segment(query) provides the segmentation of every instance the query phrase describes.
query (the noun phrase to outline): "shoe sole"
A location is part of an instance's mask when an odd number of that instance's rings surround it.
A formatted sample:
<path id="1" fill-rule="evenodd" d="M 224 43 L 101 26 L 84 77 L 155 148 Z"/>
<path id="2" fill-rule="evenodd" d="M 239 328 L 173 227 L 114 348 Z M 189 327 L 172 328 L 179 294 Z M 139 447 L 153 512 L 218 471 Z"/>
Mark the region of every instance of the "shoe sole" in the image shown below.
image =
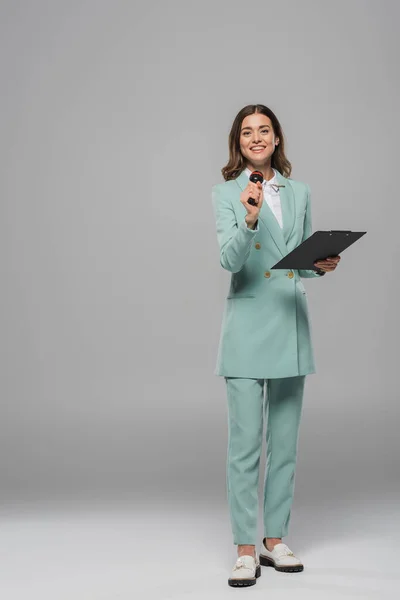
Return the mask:
<path id="1" fill-rule="evenodd" d="M 259 557 L 260 565 L 271 567 L 280 572 L 289 572 L 291 573 L 296 572 L 300 572 L 304 570 L 304 566 L 302 565 L 284 566 L 276 566 L 274 561 L 271 559 L 260 554 Z"/>
<path id="2" fill-rule="evenodd" d="M 255 573 L 255 577 L 253 578 L 246 578 L 242 579 L 230 578 L 228 580 L 228 585 L 234 587 L 246 587 L 254 585 L 257 583 L 257 578 L 261 576 L 261 569 L 260 565 L 257 565 Z"/>

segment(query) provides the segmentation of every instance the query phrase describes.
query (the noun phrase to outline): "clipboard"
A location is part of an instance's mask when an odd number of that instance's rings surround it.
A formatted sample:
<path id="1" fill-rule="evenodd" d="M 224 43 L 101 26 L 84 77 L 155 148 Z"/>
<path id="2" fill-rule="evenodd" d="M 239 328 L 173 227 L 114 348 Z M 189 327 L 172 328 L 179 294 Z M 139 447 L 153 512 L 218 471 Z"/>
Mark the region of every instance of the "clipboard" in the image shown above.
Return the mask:
<path id="1" fill-rule="evenodd" d="M 348 230 L 331 230 L 329 231 L 316 231 L 301 244 L 288 254 L 270 269 L 292 269 L 313 270 L 318 271 L 318 268 L 313 263 L 319 260 L 322 260 L 330 256 L 337 256 L 367 232 L 355 232 Z"/>

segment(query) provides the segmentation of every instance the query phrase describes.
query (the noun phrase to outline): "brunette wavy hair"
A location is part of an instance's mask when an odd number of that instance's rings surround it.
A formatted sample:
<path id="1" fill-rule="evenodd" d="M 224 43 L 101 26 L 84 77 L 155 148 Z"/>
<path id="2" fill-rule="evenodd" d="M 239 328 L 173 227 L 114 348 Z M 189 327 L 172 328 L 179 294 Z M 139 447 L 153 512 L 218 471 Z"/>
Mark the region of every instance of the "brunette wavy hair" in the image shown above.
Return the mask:
<path id="1" fill-rule="evenodd" d="M 285 154 L 283 131 L 278 119 L 271 109 L 264 105 L 260 104 L 248 105 L 244 107 L 239 111 L 234 120 L 229 135 L 229 158 L 228 163 L 220 170 L 225 181 L 235 179 L 246 167 L 246 162 L 240 150 L 240 135 L 242 123 L 245 117 L 252 114 L 259 113 L 263 114 L 271 120 L 272 126 L 275 134 L 280 140 L 271 157 L 271 166 L 277 170 L 285 177 L 290 177 L 292 166 Z"/>

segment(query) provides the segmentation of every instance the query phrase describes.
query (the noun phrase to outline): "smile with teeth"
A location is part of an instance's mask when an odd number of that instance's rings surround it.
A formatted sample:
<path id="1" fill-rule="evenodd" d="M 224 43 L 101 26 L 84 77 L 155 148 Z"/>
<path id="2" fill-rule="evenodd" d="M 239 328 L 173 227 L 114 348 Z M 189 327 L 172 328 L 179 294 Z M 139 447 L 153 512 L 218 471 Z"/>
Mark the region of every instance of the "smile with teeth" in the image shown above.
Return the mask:
<path id="1" fill-rule="evenodd" d="M 261 152 L 266 148 L 262 147 L 254 147 L 250 149 L 254 152 Z"/>

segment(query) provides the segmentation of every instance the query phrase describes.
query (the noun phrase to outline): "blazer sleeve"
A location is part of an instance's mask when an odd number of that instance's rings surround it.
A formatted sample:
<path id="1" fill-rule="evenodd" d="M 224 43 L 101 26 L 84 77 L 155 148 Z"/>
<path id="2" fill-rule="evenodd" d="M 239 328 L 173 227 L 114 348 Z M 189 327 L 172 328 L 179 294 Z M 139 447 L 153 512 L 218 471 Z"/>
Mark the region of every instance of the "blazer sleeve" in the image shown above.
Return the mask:
<path id="1" fill-rule="evenodd" d="M 258 221 L 254 230 L 247 227 L 245 219 L 238 225 L 232 204 L 226 193 L 224 184 L 217 184 L 212 187 L 212 202 L 216 226 L 217 237 L 220 253 L 220 263 L 223 268 L 233 273 L 240 271 L 247 260 L 250 254 L 253 238 L 259 231 L 259 226 Z"/>
<path id="2" fill-rule="evenodd" d="M 310 188 L 308 184 L 306 184 L 307 188 L 307 196 L 306 211 L 304 223 L 304 228 L 302 242 L 309 238 L 312 234 L 312 228 L 311 205 L 311 197 Z M 299 276 L 304 278 L 319 277 L 325 275 L 325 272 L 321 270 L 306 270 L 298 269 Z"/>

